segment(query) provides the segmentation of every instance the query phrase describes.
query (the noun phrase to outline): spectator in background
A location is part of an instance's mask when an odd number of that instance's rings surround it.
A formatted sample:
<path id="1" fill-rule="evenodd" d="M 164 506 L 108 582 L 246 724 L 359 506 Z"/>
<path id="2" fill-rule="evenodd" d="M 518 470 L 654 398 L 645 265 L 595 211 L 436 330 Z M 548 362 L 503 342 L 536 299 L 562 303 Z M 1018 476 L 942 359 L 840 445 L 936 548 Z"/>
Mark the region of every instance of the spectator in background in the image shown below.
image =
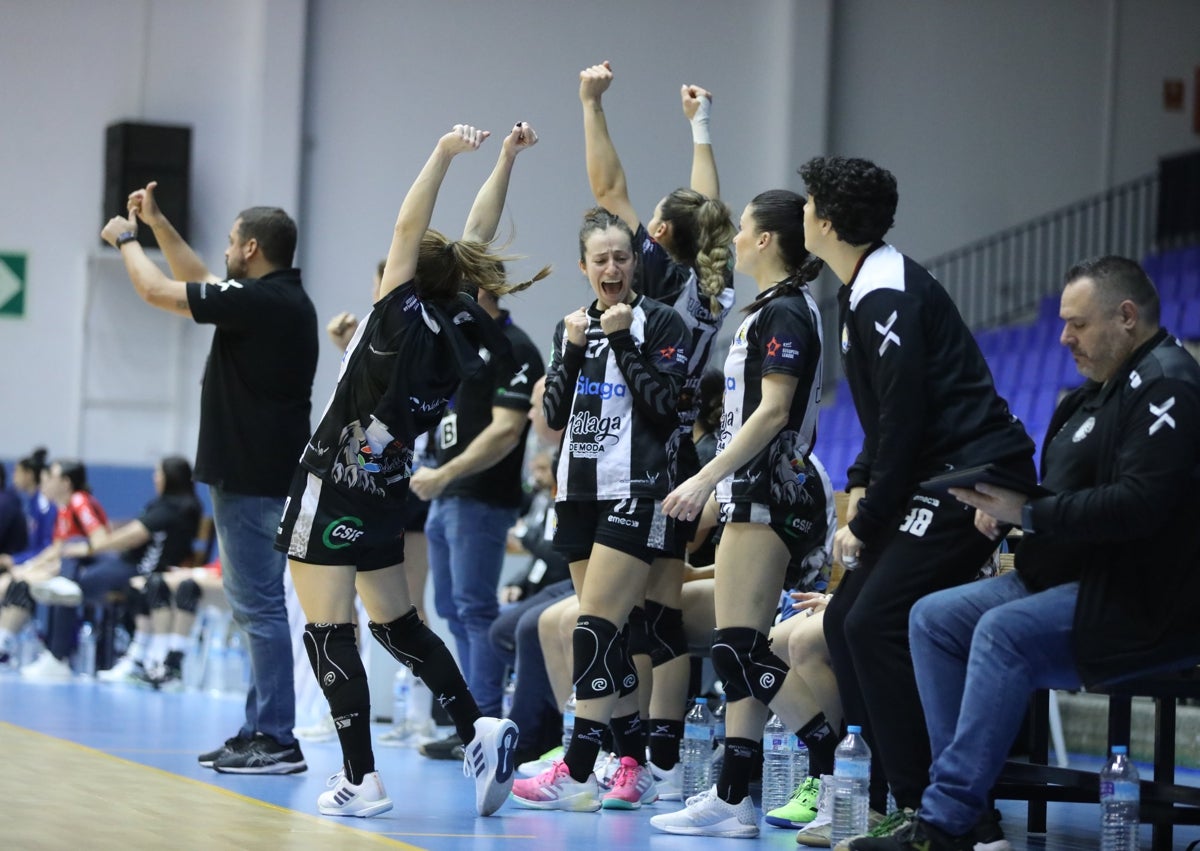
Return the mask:
<path id="1" fill-rule="evenodd" d="M 29 529 L 20 495 L 14 490 L 9 488 L 7 482 L 7 473 L 4 467 L 0 464 L 0 555 L 11 556 L 26 549 L 28 545 Z M 7 567 L 0 564 L 0 569 Z"/>
<path id="2" fill-rule="evenodd" d="M 36 556 L 11 570 L 12 579 L 0 604 L 0 656 L 6 656 L 12 651 L 15 637 L 33 615 L 35 605 L 29 586 L 58 576 L 64 565 L 63 550 L 72 539 L 82 539 L 78 546 L 85 554 L 108 537 L 107 515 L 88 489 L 86 466 L 77 460 L 52 463 L 44 486 L 46 494 L 59 508 L 51 544 Z M 72 676 L 68 658 L 75 646 L 74 613 L 59 608 L 51 612 L 47 630 L 50 642 L 35 662 L 22 669 L 22 677 L 42 681 L 66 681 Z M 79 563 L 69 559 L 66 565 L 72 573 Z"/>
<path id="3" fill-rule="evenodd" d="M 0 593 L 8 585 L 4 572 L 15 564 L 21 564 L 40 553 L 51 543 L 58 510 L 54 503 L 42 491 L 44 475 L 48 468 L 46 448 L 37 448 L 28 456 L 19 460 L 14 467 L 13 484 L 24 500 L 24 510 L 27 521 L 28 530 L 26 547 L 21 551 L 10 554 L 0 553 Z"/>

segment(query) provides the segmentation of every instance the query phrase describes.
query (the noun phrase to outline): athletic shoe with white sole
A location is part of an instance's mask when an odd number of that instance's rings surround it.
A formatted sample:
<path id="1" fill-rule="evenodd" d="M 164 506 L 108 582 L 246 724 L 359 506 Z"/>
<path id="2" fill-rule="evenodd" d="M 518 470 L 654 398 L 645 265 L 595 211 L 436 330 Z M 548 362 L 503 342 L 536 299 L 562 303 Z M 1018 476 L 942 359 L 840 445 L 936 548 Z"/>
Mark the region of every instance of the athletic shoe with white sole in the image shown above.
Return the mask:
<path id="1" fill-rule="evenodd" d="M 63 575 L 57 575 L 43 581 L 31 583 L 29 587 L 30 594 L 36 602 L 48 605 L 79 606 L 83 600 L 82 588 L 75 582 Z"/>
<path id="2" fill-rule="evenodd" d="M 535 777 L 515 780 L 512 789 L 512 796 L 519 805 L 535 809 L 560 810 L 582 812 L 595 812 L 601 808 L 598 784 L 594 774 L 590 774 L 584 782 L 574 781 L 564 761 L 556 760 L 550 768 Z"/>
<path id="3" fill-rule="evenodd" d="M 634 758 L 621 756 L 609 789 L 601 798 L 602 809 L 618 809 L 629 810 L 638 809 L 644 804 L 652 804 L 658 799 L 657 788 L 654 777 L 648 766 L 638 764 Z"/>
<path id="4" fill-rule="evenodd" d="M 238 750 L 229 749 L 213 760 L 212 767 L 219 773 L 242 774 L 292 774 L 306 771 L 307 767 L 298 741 L 288 745 L 281 745 L 272 737 L 259 732 L 251 740 Z"/>
<path id="5" fill-rule="evenodd" d="M 812 822 L 816 816 L 821 786 L 819 778 L 809 776 L 795 790 L 787 803 L 766 813 L 764 817 L 765 822 L 775 827 L 796 829 L 801 828 Z"/>
<path id="6" fill-rule="evenodd" d="M 514 782 L 514 771 L 513 756 L 519 735 L 518 727 L 511 720 L 489 717 L 480 717 L 474 721 L 475 736 L 464 750 L 463 766 L 464 776 L 475 777 L 476 791 L 476 811 L 481 816 L 488 816 L 498 810 L 508 796 Z"/>
<path id="7" fill-rule="evenodd" d="M 564 750 L 562 746 L 558 746 L 544 753 L 537 759 L 522 763 L 517 768 L 518 777 L 529 778 L 536 777 L 552 767 L 556 761 L 561 761 L 564 755 Z"/>
<path id="8" fill-rule="evenodd" d="M 343 769 L 330 777 L 327 783 L 331 790 L 318 795 L 318 810 L 323 815 L 368 818 L 391 810 L 393 805 L 384 788 L 377 771 L 365 775 L 359 785 L 348 782 Z"/>
<path id="9" fill-rule="evenodd" d="M 719 799 L 715 785 L 706 792 L 689 798 L 684 809 L 673 813 L 657 815 L 650 819 L 650 824 L 658 830 L 671 834 L 701 836 L 712 836 L 732 838 L 753 838 L 759 836 L 758 815 L 751 798 L 747 796 L 735 805 Z"/>
<path id="10" fill-rule="evenodd" d="M 682 765 L 678 764 L 670 769 L 662 769 L 651 761 L 647 764 L 656 780 L 658 800 L 663 801 L 682 801 Z"/>
<path id="11" fill-rule="evenodd" d="M 69 664 L 66 660 L 59 660 L 48 650 L 44 650 L 34 662 L 20 669 L 21 678 L 28 681 L 46 683 L 55 683 L 70 682 L 73 678 L 73 673 Z"/>

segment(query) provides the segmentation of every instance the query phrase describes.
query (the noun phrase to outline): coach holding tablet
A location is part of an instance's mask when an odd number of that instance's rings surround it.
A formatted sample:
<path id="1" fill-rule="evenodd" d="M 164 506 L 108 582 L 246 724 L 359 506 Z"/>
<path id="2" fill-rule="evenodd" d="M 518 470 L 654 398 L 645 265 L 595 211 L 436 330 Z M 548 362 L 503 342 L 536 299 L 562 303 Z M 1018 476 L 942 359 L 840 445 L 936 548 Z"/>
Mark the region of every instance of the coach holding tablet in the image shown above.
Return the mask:
<path id="1" fill-rule="evenodd" d="M 1159 301 L 1153 285 L 1136 262 L 1116 256 L 1077 263 L 1067 274 L 1059 311 L 1064 324 L 1061 340 L 1088 381 L 1065 398 L 1054 413 L 1043 448 L 1043 480 L 1054 495 L 1035 497 L 984 483 L 950 492 L 978 510 L 976 524 L 987 536 L 997 537 L 1003 524 L 1020 524 L 1026 532 L 1015 558 L 1016 572 L 928 595 L 912 608 L 910 642 L 933 755 L 929 784 L 920 799 L 919 820 L 906 838 L 857 839 L 851 849 L 969 849 L 972 830 L 989 811 L 988 796 L 1020 727 L 1031 693 L 1038 688 L 1076 689 L 1157 670 L 1180 669 L 1200 662 L 1200 624 L 1195 615 L 1200 599 L 1200 487 L 1200 366 L 1159 323 Z M 1143 578 L 1131 586 L 1134 571 Z"/>

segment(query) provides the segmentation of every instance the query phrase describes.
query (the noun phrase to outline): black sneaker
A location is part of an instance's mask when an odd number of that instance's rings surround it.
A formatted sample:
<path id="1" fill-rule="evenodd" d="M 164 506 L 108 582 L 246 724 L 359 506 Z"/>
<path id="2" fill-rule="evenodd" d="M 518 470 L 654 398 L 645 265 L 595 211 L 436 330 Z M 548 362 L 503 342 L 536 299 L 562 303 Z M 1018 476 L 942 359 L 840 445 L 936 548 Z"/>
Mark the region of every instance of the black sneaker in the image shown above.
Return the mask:
<path id="1" fill-rule="evenodd" d="M 957 836 L 948 834 L 930 823 L 918 818 L 903 826 L 899 831 L 888 836 L 878 837 L 861 837 L 850 840 L 847 847 L 852 851 L 974 851 L 975 843 L 972 834 Z"/>
<path id="2" fill-rule="evenodd" d="M 211 763 L 216 772 L 223 774 L 298 774 L 309 769 L 300 750 L 300 743 L 280 744 L 265 733 L 254 733 L 254 737 L 239 749 L 227 751 Z"/>
<path id="3" fill-rule="evenodd" d="M 198 762 L 202 767 L 213 768 L 215 760 L 228 752 L 235 752 L 244 748 L 250 744 L 250 739 L 243 737 L 239 734 L 234 737 L 227 739 L 221 747 L 199 755 Z"/>
<path id="4" fill-rule="evenodd" d="M 419 751 L 422 755 L 431 759 L 453 761 L 462 761 L 464 757 L 464 744 L 458 733 L 453 733 L 445 738 L 425 743 L 419 746 Z"/>
<path id="5" fill-rule="evenodd" d="M 216 759 L 211 766 L 219 773 L 250 774 L 291 774 L 306 771 L 307 767 L 298 742 L 287 745 L 281 745 L 273 738 L 260 732 L 255 734 L 254 738 L 239 749 L 229 751 Z"/>
<path id="6" fill-rule="evenodd" d="M 1012 851 L 1012 846 L 1006 839 L 1000 825 L 1001 813 L 997 810 L 993 809 L 983 814 L 970 835 L 974 842 L 974 851 Z"/>

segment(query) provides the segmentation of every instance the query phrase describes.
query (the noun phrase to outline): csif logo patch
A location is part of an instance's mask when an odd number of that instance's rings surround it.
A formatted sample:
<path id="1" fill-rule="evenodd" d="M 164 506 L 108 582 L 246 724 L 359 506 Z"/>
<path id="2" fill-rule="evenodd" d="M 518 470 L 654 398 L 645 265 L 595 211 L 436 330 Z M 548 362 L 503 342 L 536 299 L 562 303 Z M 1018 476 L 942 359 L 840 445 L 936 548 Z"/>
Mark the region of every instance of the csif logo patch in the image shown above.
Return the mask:
<path id="1" fill-rule="evenodd" d="M 364 533 L 363 522 L 360 518 L 352 516 L 344 516 L 338 518 L 327 525 L 322 535 L 322 541 L 326 548 L 333 550 L 337 550 L 345 548 L 357 541 Z"/>

